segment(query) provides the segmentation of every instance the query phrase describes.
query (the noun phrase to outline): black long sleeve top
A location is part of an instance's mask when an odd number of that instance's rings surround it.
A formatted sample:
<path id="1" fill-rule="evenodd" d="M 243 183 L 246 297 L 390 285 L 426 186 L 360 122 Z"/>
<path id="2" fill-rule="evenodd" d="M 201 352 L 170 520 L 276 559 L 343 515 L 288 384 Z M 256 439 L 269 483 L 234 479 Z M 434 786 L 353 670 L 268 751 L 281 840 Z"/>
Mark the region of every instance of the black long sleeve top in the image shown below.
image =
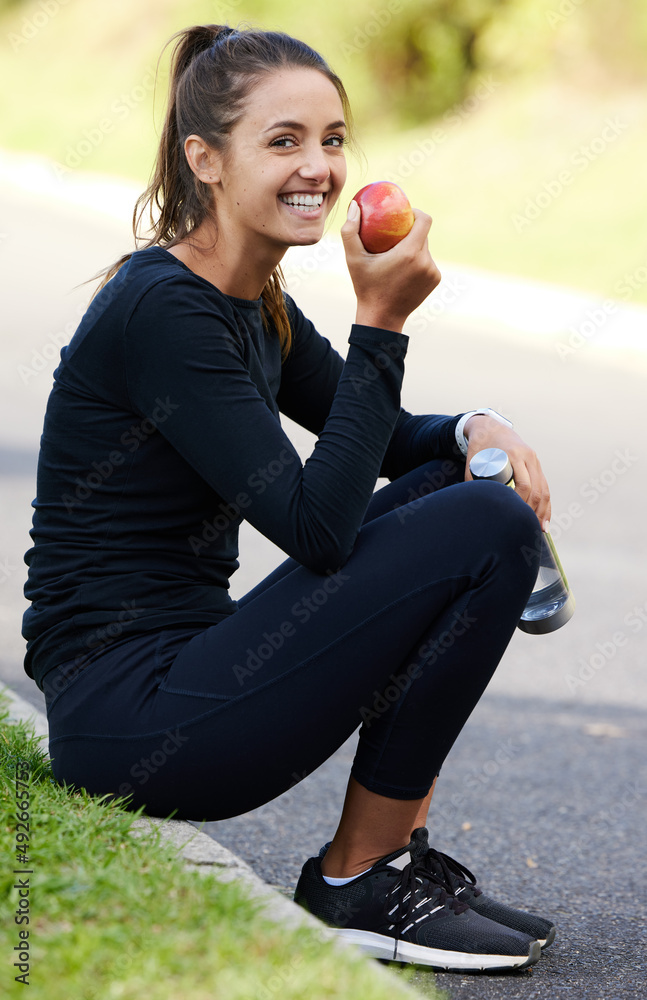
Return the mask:
<path id="1" fill-rule="evenodd" d="M 69 345 L 63 348 L 47 407 L 41 441 L 25 593 L 32 605 L 24 614 L 25 669 L 40 685 L 51 668 L 71 659 L 81 665 L 96 652 L 143 631 L 181 625 L 214 625 L 237 610 L 228 593 L 229 578 L 238 566 L 238 528 L 243 517 L 294 559 L 317 573 L 333 572 L 348 559 L 379 475 L 393 479 L 433 457 L 457 457 L 454 430 L 458 417 L 410 415 L 399 406 L 408 336 L 383 329 L 353 325 L 345 362 L 286 295 L 293 345 L 283 363 L 277 334 L 264 328 L 260 302 L 227 296 L 160 247 L 137 251 L 92 301 Z M 311 455 L 304 464 L 279 423 L 281 412 L 319 436 Z"/>

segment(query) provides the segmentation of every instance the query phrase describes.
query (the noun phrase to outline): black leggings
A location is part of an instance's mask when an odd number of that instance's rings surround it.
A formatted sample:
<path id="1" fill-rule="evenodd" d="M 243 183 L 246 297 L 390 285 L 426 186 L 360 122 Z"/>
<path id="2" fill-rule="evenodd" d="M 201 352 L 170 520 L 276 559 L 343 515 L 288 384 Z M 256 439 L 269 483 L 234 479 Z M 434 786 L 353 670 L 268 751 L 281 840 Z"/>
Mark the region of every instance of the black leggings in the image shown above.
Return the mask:
<path id="1" fill-rule="evenodd" d="M 339 572 L 323 577 L 289 559 L 239 602 L 239 611 L 215 626 L 168 629 L 131 638 L 104 652 L 65 685 L 68 663 L 46 677 L 50 726 L 50 750 L 57 779 L 98 794 L 128 795 L 133 808 L 143 805 L 149 814 L 213 821 L 244 813 L 274 798 L 321 765 L 362 723 L 351 775 L 370 791 L 401 800 L 425 797 L 445 758 L 488 683 L 510 639 L 533 586 L 538 566 L 538 522 L 532 510 L 510 489 L 493 482 L 462 482 L 463 467 L 432 461 L 374 493 L 351 557 Z"/>

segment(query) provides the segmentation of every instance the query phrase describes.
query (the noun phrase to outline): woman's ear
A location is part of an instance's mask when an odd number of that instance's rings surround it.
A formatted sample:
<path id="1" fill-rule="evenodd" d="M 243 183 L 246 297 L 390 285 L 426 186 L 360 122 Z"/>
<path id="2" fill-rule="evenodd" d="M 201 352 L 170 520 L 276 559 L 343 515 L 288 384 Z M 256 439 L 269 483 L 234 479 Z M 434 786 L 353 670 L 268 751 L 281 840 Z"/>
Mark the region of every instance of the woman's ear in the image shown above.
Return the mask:
<path id="1" fill-rule="evenodd" d="M 187 161 L 192 171 L 198 179 L 205 183 L 217 183 L 220 179 L 222 158 L 220 153 L 208 146 L 200 136 L 193 134 L 185 139 L 184 148 Z"/>

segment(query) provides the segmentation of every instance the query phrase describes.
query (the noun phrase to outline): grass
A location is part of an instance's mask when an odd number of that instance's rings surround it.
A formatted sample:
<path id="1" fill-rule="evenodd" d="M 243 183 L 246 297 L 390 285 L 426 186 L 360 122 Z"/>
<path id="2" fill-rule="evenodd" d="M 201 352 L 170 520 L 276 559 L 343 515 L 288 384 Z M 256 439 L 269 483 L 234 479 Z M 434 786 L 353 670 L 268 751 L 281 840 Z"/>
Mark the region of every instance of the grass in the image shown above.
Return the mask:
<path id="1" fill-rule="evenodd" d="M 351 998 L 391 1000 L 408 994 L 395 974 L 387 984 L 371 962 L 322 942 L 309 927 L 290 931 L 266 920 L 238 884 L 219 882 L 215 876 L 186 870 L 172 850 L 153 833 L 143 836 L 132 828 L 135 816 L 119 806 L 78 792 L 72 793 L 54 782 L 50 765 L 33 733 L 22 724 L 9 724 L 0 718 L 1 853 L 4 863 L 0 876 L 4 918 L 0 926 L 2 996 L 24 996 L 22 984 L 14 980 L 22 971 L 13 968 L 20 930 L 29 930 L 29 996 L 46 1000 L 170 1000 L 245 1000 Z M 29 863 L 17 864 L 16 771 L 27 761 L 30 774 Z M 13 918 L 21 902 L 15 879 L 29 878 L 30 924 L 17 925 Z M 439 998 L 430 973 L 424 995 Z M 15 875 L 14 868 L 33 869 L 33 875 Z"/>

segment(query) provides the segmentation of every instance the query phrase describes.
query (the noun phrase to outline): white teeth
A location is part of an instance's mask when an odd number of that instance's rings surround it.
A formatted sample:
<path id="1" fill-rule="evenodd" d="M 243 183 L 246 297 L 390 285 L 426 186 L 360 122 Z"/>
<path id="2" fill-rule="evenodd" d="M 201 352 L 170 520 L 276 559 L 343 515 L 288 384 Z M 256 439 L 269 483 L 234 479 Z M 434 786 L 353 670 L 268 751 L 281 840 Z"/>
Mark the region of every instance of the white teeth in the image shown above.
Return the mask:
<path id="1" fill-rule="evenodd" d="M 292 194 L 279 196 L 280 200 L 287 204 L 305 211 L 314 211 L 321 207 L 323 200 L 323 193 L 317 193 L 313 195 L 309 194 Z"/>

